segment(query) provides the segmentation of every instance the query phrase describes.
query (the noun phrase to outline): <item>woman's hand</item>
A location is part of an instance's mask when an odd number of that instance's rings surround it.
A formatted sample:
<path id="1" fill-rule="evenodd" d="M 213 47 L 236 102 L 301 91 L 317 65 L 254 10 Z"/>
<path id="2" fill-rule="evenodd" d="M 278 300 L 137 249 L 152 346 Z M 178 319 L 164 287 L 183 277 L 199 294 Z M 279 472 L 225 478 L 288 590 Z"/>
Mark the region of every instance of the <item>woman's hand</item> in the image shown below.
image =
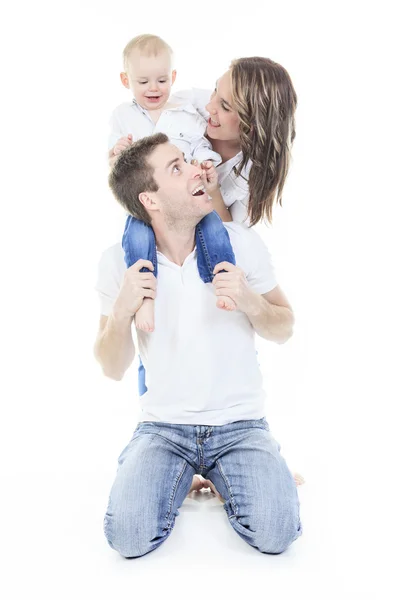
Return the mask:
<path id="1" fill-rule="evenodd" d="M 219 189 L 218 178 L 218 174 L 215 167 L 211 161 L 203 161 L 200 165 L 200 167 L 202 170 L 201 180 L 206 189 L 207 193 L 212 197 L 213 193 Z M 190 162 L 198 167 L 199 163 L 195 159 Z"/>

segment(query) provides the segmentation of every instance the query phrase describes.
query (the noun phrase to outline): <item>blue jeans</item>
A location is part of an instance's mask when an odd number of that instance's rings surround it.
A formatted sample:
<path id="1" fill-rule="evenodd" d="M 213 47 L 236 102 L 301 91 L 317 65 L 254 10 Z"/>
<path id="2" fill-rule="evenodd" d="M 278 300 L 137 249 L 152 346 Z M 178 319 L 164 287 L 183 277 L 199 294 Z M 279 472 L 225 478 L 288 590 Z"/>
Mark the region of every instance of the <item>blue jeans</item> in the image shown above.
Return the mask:
<path id="1" fill-rule="evenodd" d="M 169 537 L 182 504 L 190 489 L 193 475 L 198 473 L 211 480 L 224 500 L 224 507 L 231 525 L 243 540 L 261 552 L 272 554 L 280 554 L 302 534 L 297 491 L 294 479 L 280 453 L 280 446 L 272 436 L 267 421 L 263 418 L 259 420 L 239 421 L 221 426 L 183 425 L 155 422 L 140 422 L 131 440 L 119 457 L 117 475 L 111 490 L 107 511 L 104 520 L 104 532 L 109 545 L 123 556 L 129 558 L 140 557 L 154 550 Z"/>
<path id="2" fill-rule="evenodd" d="M 236 264 L 235 256 L 233 251 L 228 233 L 219 215 L 214 211 L 204 217 L 196 227 L 195 233 L 197 254 L 197 264 L 200 277 L 206 283 L 212 282 L 214 276 L 213 271 L 216 264 L 226 261 L 232 264 Z M 155 268 L 153 272 L 156 278 L 158 271 L 157 254 L 155 236 L 152 228 L 143 222 L 128 215 L 122 241 L 122 245 L 125 255 L 127 269 L 140 259 L 150 260 Z M 147 390 L 145 383 L 145 370 L 140 359 L 138 378 L 139 395 L 143 395 Z M 146 268 L 141 268 L 142 273 L 150 270 Z"/>

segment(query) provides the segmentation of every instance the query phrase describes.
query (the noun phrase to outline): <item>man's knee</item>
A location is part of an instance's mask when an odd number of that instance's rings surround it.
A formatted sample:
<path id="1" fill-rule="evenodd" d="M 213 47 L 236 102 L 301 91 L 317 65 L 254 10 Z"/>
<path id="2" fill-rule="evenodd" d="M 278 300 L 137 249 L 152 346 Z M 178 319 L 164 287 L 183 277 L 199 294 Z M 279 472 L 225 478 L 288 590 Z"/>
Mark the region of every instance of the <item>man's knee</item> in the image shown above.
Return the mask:
<path id="1" fill-rule="evenodd" d="M 278 510 L 267 510 L 263 514 L 255 515 L 250 515 L 247 519 L 239 518 L 231 518 L 232 524 L 241 537 L 248 543 L 262 553 L 275 554 L 279 554 L 285 551 L 302 533 L 302 528 L 300 523 L 298 506 L 290 504 L 288 505 L 282 505 Z"/>
<path id="2" fill-rule="evenodd" d="M 169 535 L 169 530 L 166 528 L 156 534 L 157 525 L 153 524 L 145 523 L 142 518 L 131 515 L 127 519 L 127 515 L 123 516 L 111 515 L 107 513 L 104 519 L 104 532 L 107 540 L 110 546 L 126 558 L 138 558 L 156 549 Z"/>
<path id="3" fill-rule="evenodd" d="M 258 528 L 256 524 L 255 544 L 258 550 L 264 553 L 279 554 L 283 552 L 301 535 L 302 531 L 299 515 L 298 505 L 292 504 L 282 506 L 278 512 L 270 511 L 259 520 Z"/>

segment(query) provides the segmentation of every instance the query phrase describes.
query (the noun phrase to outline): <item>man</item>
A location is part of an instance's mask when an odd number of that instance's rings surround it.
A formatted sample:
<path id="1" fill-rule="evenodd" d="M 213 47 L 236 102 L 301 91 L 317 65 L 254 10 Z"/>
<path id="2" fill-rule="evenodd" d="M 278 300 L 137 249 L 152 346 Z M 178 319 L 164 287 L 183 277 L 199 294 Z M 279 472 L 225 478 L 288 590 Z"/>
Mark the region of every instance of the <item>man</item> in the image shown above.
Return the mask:
<path id="1" fill-rule="evenodd" d="M 191 486 L 193 475 L 198 472 L 210 480 L 224 500 L 224 506 L 234 530 L 247 542 L 261 552 L 277 554 L 284 551 L 301 533 L 296 485 L 264 418 L 264 393 L 254 345 L 254 333 L 282 344 L 292 335 L 293 315 L 286 298 L 276 283 L 267 249 L 254 231 L 236 223 L 225 223 L 239 267 L 224 262 L 216 266 L 213 283 L 203 284 L 197 269 L 194 228 L 213 208 L 208 192 L 214 184 L 199 167 L 185 163 L 181 152 L 162 133 L 133 143 L 118 159 L 110 176 L 110 185 L 117 199 L 135 216 L 151 222 L 157 242 L 158 278 L 150 272 L 140 272 L 143 267 L 153 270 L 152 262 L 141 259 L 126 270 L 122 248 L 118 244 L 105 252 L 100 262 L 98 286 L 102 305 L 99 332 L 94 351 L 105 375 L 120 380 L 132 362 L 135 352 L 131 329 L 133 318 L 145 298 L 155 298 L 155 332 L 137 331 L 139 350 L 146 372 L 147 392 L 141 397 L 142 415 L 132 439 L 119 457 L 119 468 L 111 492 L 105 519 L 105 533 L 110 546 L 126 557 L 139 557 L 157 548 L 170 534 L 180 507 Z M 216 296 L 229 297 L 236 303 L 236 311 L 229 312 L 217 307 Z"/>

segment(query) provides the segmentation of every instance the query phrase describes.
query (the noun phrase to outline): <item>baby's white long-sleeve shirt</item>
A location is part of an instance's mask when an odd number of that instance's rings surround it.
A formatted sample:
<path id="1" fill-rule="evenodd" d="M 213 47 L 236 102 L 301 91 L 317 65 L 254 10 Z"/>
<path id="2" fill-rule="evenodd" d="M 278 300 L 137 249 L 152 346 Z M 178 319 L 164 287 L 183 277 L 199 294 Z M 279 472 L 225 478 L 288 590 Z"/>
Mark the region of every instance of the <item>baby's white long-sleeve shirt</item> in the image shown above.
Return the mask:
<path id="1" fill-rule="evenodd" d="M 113 147 L 119 138 L 132 134 L 134 141 L 161 132 L 166 134 L 172 143 L 178 147 L 184 154 L 187 160 L 196 159 L 200 162 L 211 159 L 216 167 L 221 161 L 220 155 L 212 150 L 211 144 L 204 136 L 207 123 L 190 102 L 176 99 L 172 95 L 166 109 L 162 111 L 157 123 L 154 123 L 148 111 L 140 106 L 135 100 L 120 105 L 113 111 L 110 121 L 109 150 Z"/>

